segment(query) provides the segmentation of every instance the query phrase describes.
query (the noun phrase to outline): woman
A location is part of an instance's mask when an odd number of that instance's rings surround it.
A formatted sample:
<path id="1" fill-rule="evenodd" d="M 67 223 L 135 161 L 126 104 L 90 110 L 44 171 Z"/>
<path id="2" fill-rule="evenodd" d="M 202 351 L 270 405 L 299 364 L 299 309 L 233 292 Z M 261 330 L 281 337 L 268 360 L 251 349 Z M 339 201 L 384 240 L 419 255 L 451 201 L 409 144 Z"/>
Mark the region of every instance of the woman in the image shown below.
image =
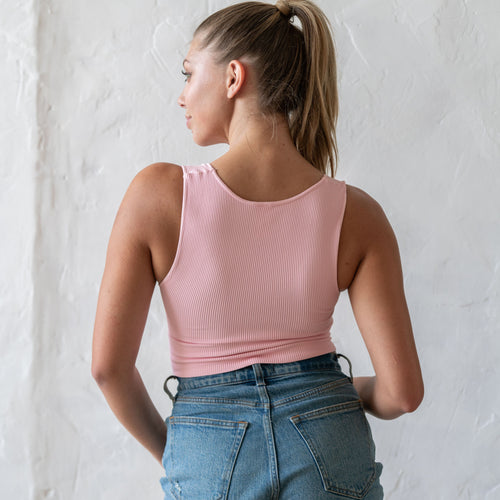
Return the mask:
<path id="1" fill-rule="evenodd" d="M 197 28 L 183 66 L 186 83 L 179 101 L 196 144 L 229 143 L 229 151 L 212 163 L 191 167 L 162 163 L 149 166 L 136 176 L 123 199 L 111 235 L 95 323 L 92 371 L 109 404 L 120 421 L 167 469 L 162 482 L 166 498 L 302 499 L 347 498 L 380 499 L 383 495 L 379 480 L 381 465 L 375 462 L 373 444 L 364 411 L 388 420 L 416 409 L 423 398 L 423 384 L 403 288 L 402 272 L 396 239 L 380 206 L 366 193 L 326 175 L 327 167 L 335 174 L 337 99 L 335 54 L 328 22 L 321 10 L 308 0 L 269 3 L 245 2 L 214 13 Z M 175 398 L 165 385 L 174 402 L 173 414 L 165 423 L 149 398 L 135 364 L 153 290 L 158 281 L 167 313 L 173 371 L 179 383 Z M 352 378 L 342 374 L 330 335 L 334 305 L 343 289 L 348 291 L 355 316 L 373 364 L 376 376 Z"/>

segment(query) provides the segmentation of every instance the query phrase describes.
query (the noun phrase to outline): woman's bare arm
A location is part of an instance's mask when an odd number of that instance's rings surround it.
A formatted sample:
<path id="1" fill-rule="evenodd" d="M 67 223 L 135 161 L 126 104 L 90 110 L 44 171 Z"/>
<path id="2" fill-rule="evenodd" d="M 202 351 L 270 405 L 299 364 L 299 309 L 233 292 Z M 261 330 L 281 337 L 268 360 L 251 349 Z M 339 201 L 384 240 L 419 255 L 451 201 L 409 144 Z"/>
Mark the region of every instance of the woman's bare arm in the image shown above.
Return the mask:
<path id="1" fill-rule="evenodd" d="M 158 168 L 150 167 L 138 174 L 130 186 L 119 209 L 111 234 L 99 297 L 93 338 L 92 373 L 113 412 L 124 426 L 160 463 L 166 439 L 166 425 L 150 399 L 135 365 L 156 280 L 150 250 L 151 230 L 155 228 L 154 220 L 158 211 L 156 192 L 158 188 Z"/>
<path id="2" fill-rule="evenodd" d="M 376 375 L 372 377 L 355 377 L 354 383 L 367 411 L 380 418 L 391 419 L 415 410 L 419 405 L 423 397 L 423 382 L 404 291 L 401 264 L 398 246 L 394 233 L 380 205 L 360 189 L 350 188 L 348 192 L 348 208 L 351 214 L 350 221 L 361 248 L 361 257 L 348 291 L 354 315 L 369 353 Z"/>

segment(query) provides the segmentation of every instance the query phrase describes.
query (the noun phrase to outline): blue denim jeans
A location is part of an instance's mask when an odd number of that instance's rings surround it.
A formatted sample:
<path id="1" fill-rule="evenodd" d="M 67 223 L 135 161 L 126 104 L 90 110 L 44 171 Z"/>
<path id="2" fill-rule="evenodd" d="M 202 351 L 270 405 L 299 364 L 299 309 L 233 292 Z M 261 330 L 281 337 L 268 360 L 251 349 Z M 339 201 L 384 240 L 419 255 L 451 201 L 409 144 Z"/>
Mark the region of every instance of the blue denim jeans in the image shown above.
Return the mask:
<path id="1" fill-rule="evenodd" d="M 306 360 L 282 364 L 258 364 L 228 373 L 190 378 L 179 378 L 172 414 L 167 420 L 167 441 L 163 458 L 166 476 L 160 480 L 166 499 L 212 500 L 219 499 L 244 500 L 310 500 L 383 499 L 383 491 L 379 481 L 382 465 L 375 461 L 375 447 L 362 405 L 349 377 L 342 372 L 335 352 Z"/>

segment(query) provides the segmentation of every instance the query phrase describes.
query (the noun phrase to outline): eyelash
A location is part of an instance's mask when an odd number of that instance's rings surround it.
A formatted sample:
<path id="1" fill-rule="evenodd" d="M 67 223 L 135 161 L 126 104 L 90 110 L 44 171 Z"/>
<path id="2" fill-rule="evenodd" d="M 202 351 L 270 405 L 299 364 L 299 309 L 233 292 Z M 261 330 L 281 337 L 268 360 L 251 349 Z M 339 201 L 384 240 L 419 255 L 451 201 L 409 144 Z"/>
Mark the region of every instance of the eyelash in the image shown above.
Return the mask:
<path id="1" fill-rule="evenodd" d="M 181 70 L 181 74 L 185 77 L 185 81 L 189 80 L 188 79 L 191 75 L 191 73 L 189 73 L 183 70 Z"/>

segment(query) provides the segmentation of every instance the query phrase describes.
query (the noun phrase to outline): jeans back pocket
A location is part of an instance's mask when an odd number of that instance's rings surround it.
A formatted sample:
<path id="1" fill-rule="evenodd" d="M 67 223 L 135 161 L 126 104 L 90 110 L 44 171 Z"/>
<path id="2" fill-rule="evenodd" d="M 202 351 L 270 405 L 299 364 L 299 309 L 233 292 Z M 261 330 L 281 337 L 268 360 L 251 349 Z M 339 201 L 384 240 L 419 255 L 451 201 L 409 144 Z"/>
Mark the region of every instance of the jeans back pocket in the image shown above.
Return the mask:
<path id="1" fill-rule="evenodd" d="M 356 400 L 323 408 L 292 417 L 290 419 L 306 444 L 317 466 L 325 490 L 348 498 L 363 499 L 378 476 L 380 465 L 375 463 L 375 448 L 369 426 L 360 400 Z"/>
<path id="2" fill-rule="evenodd" d="M 238 422 L 205 418 L 176 416 L 172 416 L 168 420 L 167 442 L 163 459 L 166 475 L 161 482 L 164 491 L 170 498 L 181 499 L 220 500 L 226 498 L 228 492 L 234 466 L 248 424 L 244 422 Z"/>

